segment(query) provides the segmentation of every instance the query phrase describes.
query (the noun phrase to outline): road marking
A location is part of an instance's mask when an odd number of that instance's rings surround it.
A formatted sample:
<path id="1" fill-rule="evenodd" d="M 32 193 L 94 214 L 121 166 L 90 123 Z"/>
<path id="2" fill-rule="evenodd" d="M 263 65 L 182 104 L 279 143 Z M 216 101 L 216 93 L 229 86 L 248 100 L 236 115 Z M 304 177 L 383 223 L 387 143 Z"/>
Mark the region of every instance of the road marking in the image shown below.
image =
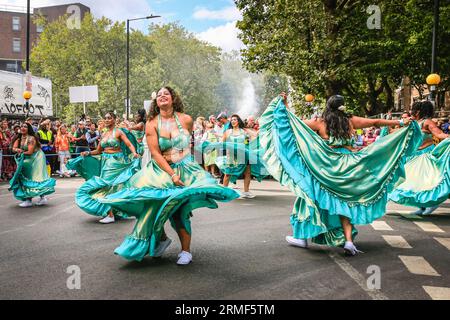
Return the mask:
<path id="1" fill-rule="evenodd" d="M 329 253 L 330 258 L 348 275 L 369 295 L 371 299 L 376 300 L 389 300 L 389 298 L 383 294 L 380 290 L 371 290 L 367 288 L 367 281 L 365 277 L 354 268 L 343 258 L 339 256 L 335 253 Z"/>
<path id="2" fill-rule="evenodd" d="M 444 231 L 437 226 L 431 222 L 413 222 L 424 231 L 427 232 L 441 233 L 445 233 Z"/>
<path id="3" fill-rule="evenodd" d="M 434 239 L 444 246 L 449 250 L 450 250 L 450 238 L 439 238 L 435 237 Z"/>
<path id="4" fill-rule="evenodd" d="M 423 288 L 432 299 L 433 300 L 450 300 L 450 288 L 440 287 L 423 286 Z"/>
<path id="5" fill-rule="evenodd" d="M 419 275 L 434 276 L 440 276 L 440 274 L 426 261 L 424 257 L 418 256 L 399 256 L 399 257 L 404 264 L 411 273 Z"/>
<path id="6" fill-rule="evenodd" d="M 384 221 L 375 221 L 370 225 L 372 226 L 374 230 L 381 231 L 393 231 L 393 229 Z"/>
<path id="7" fill-rule="evenodd" d="M 412 249 L 412 248 L 406 240 L 401 236 L 395 236 L 383 235 L 384 240 L 391 246 L 395 248 L 408 249 Z"/>

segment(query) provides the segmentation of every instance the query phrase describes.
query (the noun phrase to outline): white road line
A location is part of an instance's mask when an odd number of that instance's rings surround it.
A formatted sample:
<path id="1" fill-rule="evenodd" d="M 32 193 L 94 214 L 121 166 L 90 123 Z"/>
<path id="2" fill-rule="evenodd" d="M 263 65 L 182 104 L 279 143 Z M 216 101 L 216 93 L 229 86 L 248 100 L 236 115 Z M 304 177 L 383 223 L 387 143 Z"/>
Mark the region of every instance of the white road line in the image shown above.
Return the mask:
<path id="1" fill-rule="evenodd" d="M 441 233 L 445 233 L 444 231 L 437 226 L 431 222 L 415 222 L 417 221 L 413 222 L 424 231 L 427 232 Z"/>
<path id="2" fill-rule="evenodd" d="M 374 230 L 381 231 L 393 231 L 393 229 L 384 221 L 375 221 L 370 225 L 372 226 Z"/>
<path id="3" fill-rule="evenodd" d="M 383 235 L 384 240 L 391 246 L 395 248 L 406 249 L 412 249 L 412 248 L 406 240 L 401 236 L 395 236 Z"/>
<path id="4" fill-rule="evenodd" d="M 423 288 L 432 299 L 433 300 L 450 300 L 450 288 L 440 287 L 423 286 Z"/>
<path id="5" fill-rule="evenodd" d="M 413 274 L 431 276 L 440 276 L 440 274 L 426 261 L 424 257 L 418 256 L 399 256 L 400 259 L 411 273 Z"/>
<path id="6" fill-rule="evenodd" d="M 389 300 L 389 298 L 383 294 L 380 290 L 371 290 L 367 288 L 367 281 L 365 277 L 349 264 L 346 260 L 335 253 L 329 253 L 330 258 L 348 275 L 369 295 L 371 299 L 376 300 Z"/>
<path id="7" fill-rule="evenodd" d="M 450 238 L 439 238 L 435 237 L 434 239 L 444 246 L 449 250 L 450 250 Z"/>
<path id="8" fill-rule="evenodd" d="M 22 230 L 26 228 L 30 228 L 35 226 L 40 223 L 51 219 L 61 214 L 71 210 L 75 208 L 76 206 L 74 205 L 72 205 L 52 215 L 44 217 L 35 222 L 31 224 L 25 225 L 21 227 L 15 229 L 3 231 L 4 232 L 0 232 L 0 236 L 6 234 L 13 232 Z"/>

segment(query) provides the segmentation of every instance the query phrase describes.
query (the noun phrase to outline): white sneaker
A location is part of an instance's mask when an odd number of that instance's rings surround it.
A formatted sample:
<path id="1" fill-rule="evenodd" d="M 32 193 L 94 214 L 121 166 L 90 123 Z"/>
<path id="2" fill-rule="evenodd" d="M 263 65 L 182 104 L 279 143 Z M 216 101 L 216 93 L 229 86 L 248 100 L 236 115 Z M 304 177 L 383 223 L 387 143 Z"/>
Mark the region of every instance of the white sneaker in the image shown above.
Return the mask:
<path id="1" fill-rule="evenodd" d="M 233 184 L 232 189 L 237 190 L 240 188 L 236 185 L 234 185 Z"/>
<path id="2" fill-rule="evenodd" d="M 438 206 L 433 207 L 427 208 L 423 211 L 422 215 L 431 215 L 434 211 L 438 209 Z"/>
<path id="3" fill-rule="evenodd" d="M 107 216 L 106 217 L 99 221 L 99 222 L 103 224 L 107 224 L 114 223 L 115 221 L 114 215 L 113 217 Z"/>
<path id="4" fill-rule="evenodd" d="M 33 205 L 32 201 L 28 200 L 27 200 L 23 202 L 18 205 L 22 208 L 26 208 L 34 206 Z"/>
<path id="5" fill-rule="evenodd" d="M 286 240 L 290 245 L 303 248 L 307 248 L 308 246 L 307 240 L 301 239 L 295 239 L 294 237 L 290 236 L 286 236 Z"/>
<path id="6" fill-rule="evenodd" d="M 345 244 L 344 249 L 346 255 L 354 256 L 358 254 L 359 253 L 365 253 L 357 249 L 353 242 L 348 242 L 348 240 Z"/>
<path id="7" fill-rule="evenodd" d="M 154 257 L 161 257 L 166 250 L 170 245 L 172 242 L 173 241 L 169 238 L 168 238 L 164 241 L 160 241 L 160 242 L 157 248 L 155 249 L 155 253 Z"/>
<path id="8" fill-rule="evenodd" d="M 188 265 L 192 260 L 192 254 L 188 252 L 184 251 L 182 251 L 178 256 L 179 260 L 178 258 L 177 264 L 180 265 Z"/>
<path id="9" fill-rule="evenodd" d="M 413 215 L 422 215 L 424 213 L 425 209 L 426 208 L 420 208 L 416 211 L 411 213 Z"/>
<path id="10" fill-rule="evenodd" d="M 39 201 L 35 204 L 38 206 L 41 206 L 49 204 L 48 203 L 48 198 L 46 197 L 41 197 Z"/>
<path id="11" fill-rule="evenodd" d="M 249 192 L 243 192 L 242 194 L 242 198 L 248 199 L 252 199 L 256 197 L 251 193 Z"/>

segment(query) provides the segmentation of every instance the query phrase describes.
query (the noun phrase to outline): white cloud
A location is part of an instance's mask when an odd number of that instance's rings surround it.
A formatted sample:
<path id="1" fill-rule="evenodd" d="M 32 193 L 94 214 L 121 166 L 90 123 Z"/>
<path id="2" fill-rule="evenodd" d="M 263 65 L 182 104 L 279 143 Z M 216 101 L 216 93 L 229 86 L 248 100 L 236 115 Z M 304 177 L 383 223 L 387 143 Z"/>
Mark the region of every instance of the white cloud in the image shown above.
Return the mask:
<path id="1" fill-rule="evenodd" d="M 149 5 L 146 0 L 130 0 L 122 1 L 100 0 L 33 0 L 31 4 L 33 8 L 74 3 L 78 2 L 89 7 L 94 16 L 97 17 L 105 16 L 115 21 L 124 21 L 127 19 L 135 18 L 145 16 L 153 13 Z M 26 6 L 26 1 L 20 0 L 0 0 L 2 4 L 24 7 Z"/>
<path id="2" fill-rule="evenodd" d="M 195 19 L 204 20 L 202 19 L 209 20 L 218 20 L 231 21 L 240 20 L 242 16 L 239 10 L 234 6 L 230 6 L 220 10 L 209 10 L 205 8 L 197 8 L 193 16 Z"/>
<path id="3" fill-rule="evenodd" d="M 221 48 L 227 52 L 234 50 L 239 50 L 243 47 L 243 43 L 238 37 L 239 32 L 236 26 L 236 21 L 220 26 L 211 28 L 203 32 L 197 34 L 197 38 L 210 43 Z"/>

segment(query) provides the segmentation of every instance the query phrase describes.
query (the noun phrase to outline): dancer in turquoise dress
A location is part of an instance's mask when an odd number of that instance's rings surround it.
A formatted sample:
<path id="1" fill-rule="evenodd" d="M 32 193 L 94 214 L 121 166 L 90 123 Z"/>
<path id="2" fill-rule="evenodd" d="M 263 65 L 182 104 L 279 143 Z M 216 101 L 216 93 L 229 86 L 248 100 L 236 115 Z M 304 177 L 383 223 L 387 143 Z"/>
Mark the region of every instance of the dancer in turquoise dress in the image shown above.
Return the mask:
<path id="1" fill-rule="evenodd" d="M 254 198 L 254 196 L 250 191 L 250 187 L 251 177 L 253 176 L 260 182 L 267 176 L 267 172 L 260 169 L 264 168 L 262 157 L 262 149 L 257 149 L 258 143 L 255 134 L 253 137 L 254 142 L 250 145 L 251 135 L 248 129 L 244 128 L 244 123 L 239 116 L 235 114 L 231 118 L 231 128 L 225 132 L 222 138 L 226 152 L 226 156 L 221 156 L 216 159 L 216 164 L 220 170 L 224 173 L 224 186 L 228 187 L 229 183 L 235 183 L 244 174 L 244 191 L 241 196 L 244 198 Z"/>
<path id="2" fill-rule="evenodd" d="M 10 186 L 9 190 L 12 191 L 16 199 L 23 201 L 18 205 L 23 208 L 34 206 L 31 198 L 40 197 L 36 205 L 41 206 L 47 204 L 48 200 L 46 196 L 55 192 L 54 188 L 56 181 L 50 177 L 47 170 L 46 159 L 45 155 L 40 148 L 39 140 L 35 135 L 32 126 L 27 123 L 21 125 L 19 138 L 14 142 L 12 150 L 16 155 L 15 159 L 17 164 L 17 168 L 13 177 L 10 181 Z"/>
<path id="3" fill-rule="evenodd" d="M 217 154 L 217 150 L 208 150 L 203 152 L 204 166 L 205 170 L 213 175 L 213 177 L 218 178 L 220 177 L 219 173 L 215 170 L 219 170 L 216 165 Z M 219 137 L 214 129 L 214 123 L 210 122 L 206 122 L 206 131 L 203 136 L 201 140 L 202 143 L 206 141 L 211 144 L 215 144 L 219 141 Z"/>
<path id="4" fill-rule="evenodd" d="M 193 161 L 190 146 L 190 142 L 193 122 L 191 117 L 183 113 L 184 106 L 180 98 L 172 88 L 164 87 L 158 93 L 153 103 L 146 126 L 147 139 L 152 156 L 151 161 L 135 175 L 121 186 L 119 191 L 109 194 L 98 200 L 104 204 L 125 212 L 129 216 L 137 217 L 137 221 L 133 231 L 114 252 L 127 259 L 140 261 L 147 255 L 154 257 L 160 257 L 172 242 L 166 235 L 164 231 L 164 225 L 168 219 L 179 236 L 181 244 L 181 250 L 176 264 L 183 265 L 189 264 L 192 260 L 190 246 L 192 234 L 190 220 L 193 210 L 203 207 L 214 209 L 218 208 L 217 201 L 225 202 L 238 198 L 239 194 L 234 190 L 218 185 L 215 179 L 201 167 L 198 163 Z"/>
<path id="5" fill-rule="evenodd" d="M 434 114 L 434 109 L 433 104 L 429 101 L 423 101 L 419 102 L 415 102 L 412 107 L 412 115 L 419 123 L 422 134 L 420 147 L 412 156 L 408 158 L 405 167 L 406 176 L 405 180 L 397 185 L 395 189 L 390 195 L 390 200 L 403 205 L 410 206 L 419 207 L 420 209 L 412 214 L 424 215 L 428 215 L 435 211 L 439 205 L 448 199 L 450 192 L 450 176 L 448 171 L 450 163 L 450 142 L 449 135 L 443 133 L 431 119 Z M 435 146 L 433 138 L 444 141 Z"/>
<path id="6" fill-rule="evenodd" d="M 265 152 L 266 167 L 273 177 L 293 191 L 297 197 L 291 217 L 293 236 L 285 237 L 289 244 L 303 248 L 307 248 L 307 239 L 312 239 L 315 243 L 336 246 L 343 246 L 346 254 L 355 255 L 359 252 L 353 242 L 357 232 L 353 225 L 363 225 L 371 223 L 385 214 L 388 192 L 403 173 L 404 157 L 410 155 L 417 147 L 417 138 L 420 134 L 420 130 L 416 122 L 412 122 L 409 126 L 381 139 L 360 151 L 355 150 L 353 135 L 354 130 L 373 126 L 378 127 L 385 126 L 406 125 L 408 121 L 361 118 L 347 114 L 343 96 L 334 96 L 329 99 L 323 117 L 306 121 L 301 120 L 287 109 L 286 94 L 274 99 L 260 119 L 260 139 Z"/>
<path id="7" fill-rule="evenodd" d="M 138 112 L 136 119 L 136 125 L 132 127 L 129 128 L 130 132 L 134 135 L 137 141 L 138 145 L 136 152 L 140 155 L 143 156 L 144 152 L 144 145 L 145 129 L 145 125 L 146 113 L 144 109 L 140 109 Z"/>
<path id="8" fill-rule="evenodd" d="M 140 160 L 135 147 L 129 140 L 134 138 L 127 130 L 115 128 L 116 116 L 113 112 L 108 112 L 105 116 L 105 124 L 108 130 L 102 135 L 102 139 L 95 151 L 91 151 L 81 153 L 80 157 L 69 161 L 67 165 L 69 169 L 74 170 L 87 180 L 78 190 L 76 194 L 76 204 L 83 210 L 89 214 L 96 216 L 103 217 L 99 222 L 103 224 L 115 223 L 115 216 L 122 217 L 127 217 L 120 209 L 114 209 L 110 206 L 99 201 L 103 197 L 109 192 L 112 192 L 122 184 L 133 176 L 140 167 Z M 132 157 L 128 154 L 132 153 Z"/>

